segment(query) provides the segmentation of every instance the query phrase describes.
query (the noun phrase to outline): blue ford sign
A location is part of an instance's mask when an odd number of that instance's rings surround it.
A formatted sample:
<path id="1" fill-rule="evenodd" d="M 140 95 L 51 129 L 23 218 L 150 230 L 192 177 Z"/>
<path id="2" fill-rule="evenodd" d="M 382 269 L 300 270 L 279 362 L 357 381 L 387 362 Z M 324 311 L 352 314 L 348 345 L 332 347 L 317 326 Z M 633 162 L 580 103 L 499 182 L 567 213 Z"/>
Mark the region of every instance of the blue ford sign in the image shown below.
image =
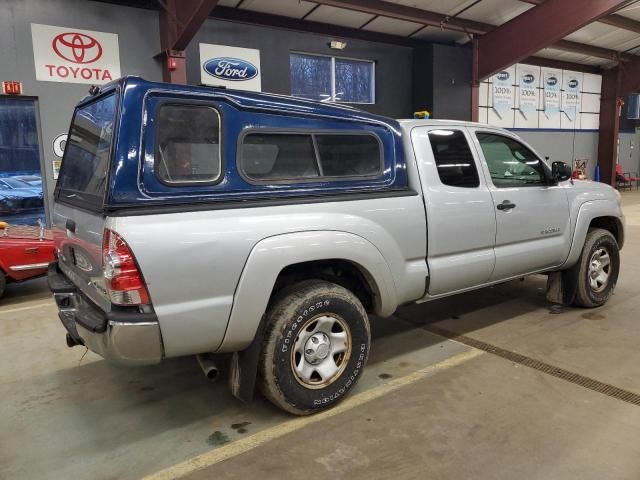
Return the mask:
<path id="1" fill-rule="evenodd" d="M 533 83 L 535 79 L 534 75 L 529 73 L 530 74 L 527 74 L 523 75 L 523 82 L 529 84 Z"/>
<path id="2" fill-rule="evenodd" d="M 568 82 L 568 86 L 573 89 L 577 88 L 578 84 L 578 80 L 576 79 L 572 79 Z"/>
<path id="3" fill-rule="evenodd" d="M 496 75 L 497 79 L 503 81 L 507 80 L 511 77 L 510 76 L 509 72 L 503 71 Z"/>
<path id="4" fill-rule="evenodd" d="M 236 58 L 226 57 L 220 57 L 211 59 L 205 62 L 203 66 L 204 70 L 210 75 L 217 78 L 230 81 L 244 81 L 252 79 L 258 75 L 258 68 L 248 61 Z"/>
<path id="5" fill-rule="evenodd" d="M 547 78 L 547 84 L 551 86 L 557 85 L 558 81 L 557 77 L 553 76 Z"/>

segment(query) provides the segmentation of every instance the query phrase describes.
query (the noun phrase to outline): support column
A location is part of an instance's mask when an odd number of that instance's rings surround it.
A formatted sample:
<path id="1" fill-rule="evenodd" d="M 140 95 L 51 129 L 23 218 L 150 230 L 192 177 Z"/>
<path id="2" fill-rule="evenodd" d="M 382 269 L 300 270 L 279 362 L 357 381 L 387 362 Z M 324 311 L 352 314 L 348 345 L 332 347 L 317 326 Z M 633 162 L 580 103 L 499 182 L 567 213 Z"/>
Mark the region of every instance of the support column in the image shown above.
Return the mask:
<path id="1" fill-rule="evenodd" d="M 168 83 L 181 84 L 187 84 L 186 65 L 186 59 L 183 51 L 169 50 L 165 50 L 161 55 L 163 75 L 163 81 Z"/>
<path id="2" fill-rule="evenodd" d="M 479 93 L 480 83 L 478 75 L 478 41 L 475 37 L 472 41 L 472 71 L 471 94 L 471 119 L 474 123 L 479 121 Z"/>
<path id="3" fill-rule="evenodd" d="M 598 165 L 600 169 L 600 180 L 605 183 L 615 186 L 615 168 L 617 160 L 618 150 L 619 122 L 619 113 L 618 100 L 621 95 L 622 68 L 619 66 L 604 73 L 602 79 L 601 98 L 599 120 L 598 155 Z"/>

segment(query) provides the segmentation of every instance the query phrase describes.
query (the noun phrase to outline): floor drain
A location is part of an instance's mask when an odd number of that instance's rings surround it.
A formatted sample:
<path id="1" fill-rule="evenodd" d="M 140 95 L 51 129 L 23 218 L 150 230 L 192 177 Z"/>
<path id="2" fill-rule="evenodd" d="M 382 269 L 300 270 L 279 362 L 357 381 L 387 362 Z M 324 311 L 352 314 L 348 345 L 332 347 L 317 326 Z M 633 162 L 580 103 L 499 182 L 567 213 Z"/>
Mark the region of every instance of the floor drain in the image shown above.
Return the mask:
<path id="1" fill-rule="evenodd" d="M 605 383 L 599 381 L 531 358 L 464 335 L 460 335 L 432 325 L 422 327 L 426 330 L 449 339 L 457 341 L 466 345 L 495 355 L 510 361 L 533 369 L 591 390 L 625 402 L 640 406 L 640 395 L 630 391 Z"/>

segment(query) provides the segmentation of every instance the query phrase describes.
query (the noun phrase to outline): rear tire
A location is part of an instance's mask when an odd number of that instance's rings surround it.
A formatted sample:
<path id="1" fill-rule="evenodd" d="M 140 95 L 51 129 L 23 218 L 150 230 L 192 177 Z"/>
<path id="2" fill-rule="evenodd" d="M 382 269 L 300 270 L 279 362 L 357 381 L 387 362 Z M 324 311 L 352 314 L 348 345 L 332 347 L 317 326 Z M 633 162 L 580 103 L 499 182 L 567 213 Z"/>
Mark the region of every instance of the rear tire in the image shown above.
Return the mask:
<path id="1" fill-rule="evenodd" d="M 259 387 L 266 398 L 285 411 L 298 415 L 307 415 L 329 408 L 342 400 L 359 379 L 368 357 L 370 345 L 370 329 L 367 315 L 361 303 L 353 293 L 338 285 L 321 280 L 308 280 L 296 284 L 280 292 L 267 312 L 265 338 L 259 374 Z"/>
<path id="2" fill-rule="evenodd" d="M 5 273 L 1 270 L 0 271 L 0 298 L 4 296 L 5 291 L 7 282 L 7 278 Z"/>
<path id="3" fill-rule="evenodd" d="M 618 244 L 614 236 L 607 230 L 595 228 L 588 231 L 580 260 L 580 267 L 578 275 L 578 286 L 576 296 L 573 305 L 581 307 L 592 308 L 604 305 L 613 293 L 619 274 L 620 260 Z"/>

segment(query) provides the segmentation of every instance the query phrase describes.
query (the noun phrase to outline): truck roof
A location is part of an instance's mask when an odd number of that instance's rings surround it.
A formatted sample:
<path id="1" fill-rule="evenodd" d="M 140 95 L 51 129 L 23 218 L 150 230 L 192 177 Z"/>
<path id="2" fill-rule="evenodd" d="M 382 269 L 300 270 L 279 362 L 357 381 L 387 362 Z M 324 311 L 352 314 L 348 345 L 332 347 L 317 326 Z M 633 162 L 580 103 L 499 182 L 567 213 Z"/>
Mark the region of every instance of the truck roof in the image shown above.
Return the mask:
<path id="1" fill-rule="evenodd" d="M 388 117 L 369 113 L 344 104 L 329 103 L 284 95 L 240 90 L 231 90 L 224 87 L 184 85 L 155 82 L 148 81 L 136 76 L 125 76 L 101 87 L 99 92 L 103 93 L 119 87 L 123 90 L 137 90 L 141 92 L 152 90 L 206 96 L 213 98 L 225 98 L 243 109 L 253 110 L 274 111 L 303 115 L 328 117 L 347 120 L 383 124 L 397 131 L 398 126 L 397 121 Z M 84 98 L 78 105 L 91 100 L 93 96 Z"/>
<path id="2" fill-rule="evenodd" d="M 411 127 L 426 126 L 465 126 L 484 127 L 482 128 L 490 127 L 489 125 L 483 124 L 476 122 L 472 122 L 459 120 L 455 120 L 413 119 L 399 119 L 398 122 L 404 127 L 413 128 Z"/>

